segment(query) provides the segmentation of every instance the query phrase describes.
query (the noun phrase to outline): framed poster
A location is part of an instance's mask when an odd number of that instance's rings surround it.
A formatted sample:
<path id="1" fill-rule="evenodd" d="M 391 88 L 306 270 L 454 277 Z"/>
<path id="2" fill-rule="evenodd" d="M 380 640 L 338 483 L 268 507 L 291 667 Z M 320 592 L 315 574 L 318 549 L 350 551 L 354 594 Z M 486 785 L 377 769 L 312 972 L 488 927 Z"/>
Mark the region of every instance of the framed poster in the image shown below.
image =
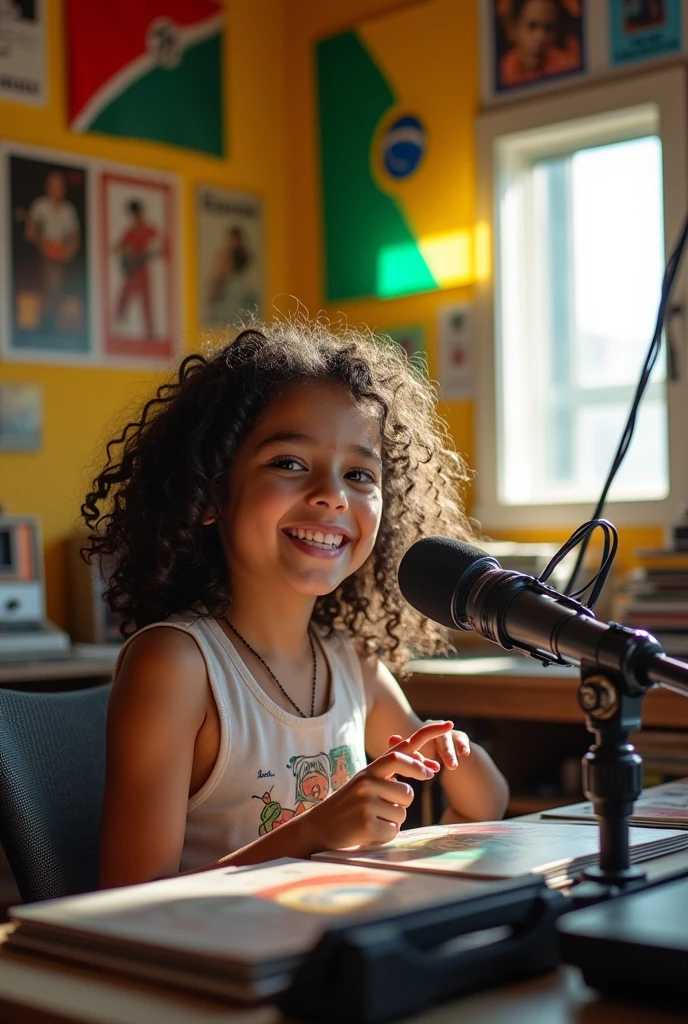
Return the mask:
<path id="1" fill-rule="evenodd" d="M 682 35 L 681 0 L 609 0 L 610 65 L 621 66 L 682 51 Z"/>
<path id="2" fill-rule="evenodd" d="M 45 105 L 47 96 L 46 41 L 46 0 L 0 0 L 0 99 L 39 106 Z"/>
<path id="3" fill-rule="evenodd" d="M 581 72 L 585 69 L 584 36 L 584 0 L 491 0 L 494 89 L 497 94 L 554 80 Z"/>
<path id="4" fill-rule="evenodd" d="M 197 189 L 196 199 L 197 219 L 197 252 L 199 316 L 203 328 L 221 328 L 230 325 L 237 318 L 253 312 L 262 317 L 265 307 L 265 272 L 263 208 L 261 199 L 251 194 L 208 186 L 202 186 Z"/>
<path id="5" fill-rule="evenodd" d="M 88 193 L 90 172 L 88 162 L 65 154 L 8 144 L 3 147 L 3 189 L 5 197 L 4 246 L 8 255 L 5 272 L 3 350 L 8 359 L 58 361 L 90 360 L 92 355 L 90 246 Z"/>
<path id="6" fill-rule="evenodd" d="M 42 389 L 39 385 L 20 383 L 0 384 L 0 452 L 24 452 L 40 450 L 42 443 Z"/>
<path id="7" fill-rule="evenodd" d="M 441 397 L 446 401 L 472 399 L 474 389 L 473 354 L 474 346 L 474 314 L 471 306 L 464 304 L 442 306 L 438 311 L 438 360 Z"/>
<path id="8" fill-rule="evenodd" d="M 180 326 L 178 300 L 180 288 L 177 184 L 171 176 L 148 174 L 132 168 L 100 166 L 98 173 L 100 302 L 100 328 L 104 357 L 126 357 L 130 360 L 169 360 L 177 350 Z"/>

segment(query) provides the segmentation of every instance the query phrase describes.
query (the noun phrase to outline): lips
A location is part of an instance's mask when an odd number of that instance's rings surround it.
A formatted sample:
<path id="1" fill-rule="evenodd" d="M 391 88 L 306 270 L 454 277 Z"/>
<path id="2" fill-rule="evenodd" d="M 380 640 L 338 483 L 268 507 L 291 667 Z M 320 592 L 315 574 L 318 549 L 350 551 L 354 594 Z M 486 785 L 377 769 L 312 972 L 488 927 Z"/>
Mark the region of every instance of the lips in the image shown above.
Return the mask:
<path id="1" fill-rule="evenodd" d="M 283 529 L 282 531 L 287 540 L 299 550 L 314 557 L 331 559 L 339 557 L 350 542 L 349 536 L 341 528 L 329 527 L 324 524 L 318 528 L 293 526 Z"/>

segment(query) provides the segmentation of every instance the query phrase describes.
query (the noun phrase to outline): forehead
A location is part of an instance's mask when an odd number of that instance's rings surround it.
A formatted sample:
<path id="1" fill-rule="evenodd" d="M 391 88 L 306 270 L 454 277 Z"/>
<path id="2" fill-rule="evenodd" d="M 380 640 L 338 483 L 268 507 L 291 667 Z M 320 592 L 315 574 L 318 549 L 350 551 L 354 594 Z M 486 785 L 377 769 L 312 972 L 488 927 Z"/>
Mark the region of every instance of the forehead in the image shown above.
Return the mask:
<path id="1" fill-rule="evenodd" d="M 373 402 L 357 403 L 343 384 L 329 381 L 310 381 L 290 385 L 271 401 L 253 431 L 256 443 L 276 431 L 308 434 L 327 441 L 365 441 L 379 451 L 381 446 L 379 411 Z"/>

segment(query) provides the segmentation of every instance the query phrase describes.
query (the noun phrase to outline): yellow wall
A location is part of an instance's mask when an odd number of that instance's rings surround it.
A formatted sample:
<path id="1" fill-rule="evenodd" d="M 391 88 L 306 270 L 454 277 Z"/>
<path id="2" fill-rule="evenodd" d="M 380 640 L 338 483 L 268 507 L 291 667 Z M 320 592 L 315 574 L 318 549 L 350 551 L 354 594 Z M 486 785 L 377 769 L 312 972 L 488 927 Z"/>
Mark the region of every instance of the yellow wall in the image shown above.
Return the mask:
<path id="1" fill-rule="evenodd" d="M 377 330 L 419 322 L 425 329 L 431 377 L 437 378 L 436 342 L 436 315 L 438 306 L 456 302 L 470 302 L 473 298 L 473 285 L 396 299 L 348 301 L 329 307 L 323 300 L 323 252 L 315 104 L 313 46 L 318 39 L 346 30 L 365 20 L 418 4 L 420 0 L 291 0 L 287 29 L 290 70 L 290 169 L 291 233 L 300 243 L 299 258 L 292 270 L 293 293 L 312 311 L 322 308 L 332 317 L 342 313 L 350 323 L 364 323 Z M 455 88 L 446 96 L 448 136 L 441 141 L 449 161 L 463 170 L 455 185 L 458 203 L 464 222 L 460 227 L 472 235 L 475 227 L 476 154 L 474 138 L 474 120 L 479 108 L 478 0 L 437 0 L 438 14 L 436 21 L 438 60 L 451 60 Z M 440 409 L 469 465 L 474 467 L 474 424 L 472 401 L 444 403 Z M 652 526 L 620 530 L 621 542 L 616 564 L 619 570 L 631 564 L 635 547 L 662 545 L 662 529 Z M 490 532 L 493 537 L 523 541 L 538 540 L 562 542 L 571 531 L 515 530 L 505 521 L 503 530 Z M 414 61 L 414 39 L 406 39 L 408 61 Z"/>
<path id="2" fill-rule="evenodd" d="M 62 0 L 49 2 L 49 104 L 43 109 L 0 102 L 0 138 L 179 173 L 184 214 L 185 306 L 185 348 L 193 348 L 197 341 L 193 188 L 197 182 L 247 188 L 264 196 L 267 238 L 267 298 L 285 306 L 293 295 L 313 314 L 323 307 L 323 263 L 312 44 L 319 38 L 351 27 L 361 20 L 413 5 L 419 0 L 230 0 L 225 84 L 230 156 L 220 160 L 165 146 L 93 135 L 75 135 L 65 127 L 65 54 L 62 27 Z M 48 613 L 60 625 L 68 624 L 65 538 L 72 532 L 91 469 L 125 406 L 135 406 L 156 379 L 151 372 L 105 368 L 76 368 L 0 363 L 0 380 L 38 382 L 44 387 L 45 443 L 40 454 L 0 454 L 0 501 L 10 512 L 39 514 L 43 524 L 46 553 Z M 476 163 L 473 121 L 479 105 L 477 0 L 438 0 L 437 37 L 443 59 L 451 59 L 456 86 L 447 98 L 448 157 L 462 168 L 454 200 L 467 232 L 474 229 Z M 392 299 L 340 303 L 326 312 L 380 329 L 412 323 L 424 324 L 429 351 L 430 373 L 436 377 L 436 312 L 439 304 L 473 300 L 471 285 L 435 293 Z M 474 464 L 473 403 L 453 401 L 441 410 L 469 464 Z M 619 566 L 629 563 L 635 546 L 661 544 L 661 530 L 650 528 L 623 532 Z M 506 521 L 501 535 L 515 539 L 564 539 L 558 531 L 513 531 Z M 408 39 L 408 60 L 413 60 L 413 39 Z"/>
<path id="3" fill-rule="evenodd" d="M 0 101 L 0 138 L 178 173 L 183 211 L 184 293 L 185 304 L 184 347 L 193 348 L 198 340 L 195 280 L 195 238 L 192 195 L 196 182 L 251 189 L 264 197 L 266 226 L 268 298 L 288 289 L 285 98 L 284 0 L 232 0 L 228 7 L 228 28 L 225 65 L 225 107 L 228 117 L 229 156 L 222 160 L 168 146 L 70 132 L 66 124 L 65 51 L 62 20 L 62 0 L 49 0 L 49 103 L 42 109 Z M 46 556 L 48 615 L 62 627 L 68 624 L 66 556 L 66 539 L 73 530 L 90 472 L 123 409 L 150 391 L 156 374 L 133 369 L 94 368 L 0 363 L 0 382 L 39 382 L 44 392 L 44 447 L 38 454 L 0 454 L 0 503 L 8 512 L 37 514 L 42 519 Z"/>

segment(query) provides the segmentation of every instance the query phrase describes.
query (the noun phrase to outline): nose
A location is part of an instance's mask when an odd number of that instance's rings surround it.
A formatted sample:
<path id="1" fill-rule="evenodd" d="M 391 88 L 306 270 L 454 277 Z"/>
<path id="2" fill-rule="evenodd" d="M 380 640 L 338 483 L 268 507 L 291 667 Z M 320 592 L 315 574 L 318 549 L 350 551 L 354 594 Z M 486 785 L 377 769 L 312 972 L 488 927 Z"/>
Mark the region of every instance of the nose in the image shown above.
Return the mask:
<path id="1" fill-rule="evenodd" d="M 314 485 L 308 498 L 308 503 L 316 507 L 326 508 L 336 511 L 345 511 L 349 505 L 344 484 L 335 474 L 323 474 Z"/>

